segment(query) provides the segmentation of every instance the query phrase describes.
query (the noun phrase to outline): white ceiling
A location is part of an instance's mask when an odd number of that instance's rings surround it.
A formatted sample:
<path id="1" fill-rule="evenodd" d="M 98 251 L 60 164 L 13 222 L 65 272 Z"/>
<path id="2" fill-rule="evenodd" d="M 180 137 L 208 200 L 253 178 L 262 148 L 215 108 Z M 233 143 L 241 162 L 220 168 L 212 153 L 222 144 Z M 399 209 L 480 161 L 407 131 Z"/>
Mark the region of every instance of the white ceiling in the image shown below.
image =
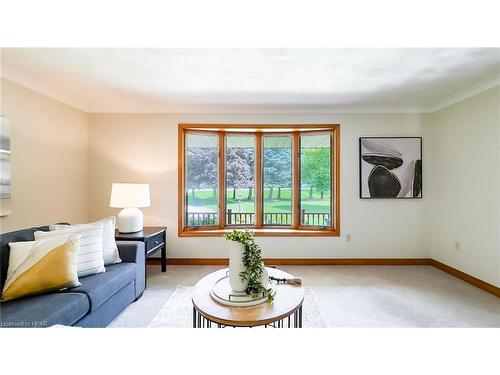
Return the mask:
<path id="1" fill-rule="evenodd" d="M 430 112 L 494 86 L 500 84 L 500 49 L 473 48 L 467 49 L 112 49 L 108 48 L 98 49 L 63 48 L 55 49 L 2 49 L 2 76 L 88 112 L 350 112 Z"/>

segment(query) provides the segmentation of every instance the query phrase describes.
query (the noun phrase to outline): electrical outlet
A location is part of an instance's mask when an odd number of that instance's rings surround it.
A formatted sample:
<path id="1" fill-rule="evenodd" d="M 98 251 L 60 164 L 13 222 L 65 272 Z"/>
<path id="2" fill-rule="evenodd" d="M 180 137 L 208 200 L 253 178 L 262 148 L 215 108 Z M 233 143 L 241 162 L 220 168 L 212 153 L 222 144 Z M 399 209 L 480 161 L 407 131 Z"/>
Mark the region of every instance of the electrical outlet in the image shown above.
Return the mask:
<path id="1" fill-rule="evenodd" d="M 460 241 L 456 240 L 455 241 L 455 250 L 459 251 L 460 249 Z"/>
<path id="2" fill-rule="evenodd" d="M 351 241 L 351 234 L 349 233 L 347 234 L 346 235 L 346 241 L 349 242 Z"/>

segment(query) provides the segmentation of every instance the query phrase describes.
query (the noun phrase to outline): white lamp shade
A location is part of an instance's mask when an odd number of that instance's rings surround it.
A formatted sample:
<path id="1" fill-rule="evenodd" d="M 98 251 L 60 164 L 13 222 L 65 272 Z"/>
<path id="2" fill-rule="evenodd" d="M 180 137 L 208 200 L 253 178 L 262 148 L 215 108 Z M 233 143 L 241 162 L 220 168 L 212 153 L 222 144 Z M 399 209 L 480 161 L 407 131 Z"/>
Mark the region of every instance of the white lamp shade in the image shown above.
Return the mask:
<path id="1" fill-rule="evenodd" d="M 141 208 L 150 206 L 150 197 L 149 184 L 121 183 L 112 183 L 112 188 L 110 200 L 110 207 L 117 208 Z"/>

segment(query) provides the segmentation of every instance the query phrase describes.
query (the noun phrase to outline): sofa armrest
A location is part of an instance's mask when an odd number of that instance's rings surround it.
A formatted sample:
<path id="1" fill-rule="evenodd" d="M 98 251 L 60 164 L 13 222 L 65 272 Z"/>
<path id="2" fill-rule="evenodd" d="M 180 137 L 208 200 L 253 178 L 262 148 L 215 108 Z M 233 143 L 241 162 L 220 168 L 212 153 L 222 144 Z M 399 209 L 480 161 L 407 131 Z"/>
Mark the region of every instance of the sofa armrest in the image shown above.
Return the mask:
<path id="1" fill-rule="evenodd" d="M 145 251 L 143 242 L 133 241 L 115 241 L 118 247 L 119 255 L 123 262 L 131 263 L 144 264 L 145 262 Z"/>
<path id="2" fill-rule="evenodd" d="M 143 242 L 133 241 L 116 241 L 118 248 L 120 257 L 122 260 L 122 262 L 131 263 L 136 263 L 137 267 L 136 268 L 135 286 L 136 292 L 136 298 L 139 298 L 143 292 L 145 288 L 145 248 Z"/>

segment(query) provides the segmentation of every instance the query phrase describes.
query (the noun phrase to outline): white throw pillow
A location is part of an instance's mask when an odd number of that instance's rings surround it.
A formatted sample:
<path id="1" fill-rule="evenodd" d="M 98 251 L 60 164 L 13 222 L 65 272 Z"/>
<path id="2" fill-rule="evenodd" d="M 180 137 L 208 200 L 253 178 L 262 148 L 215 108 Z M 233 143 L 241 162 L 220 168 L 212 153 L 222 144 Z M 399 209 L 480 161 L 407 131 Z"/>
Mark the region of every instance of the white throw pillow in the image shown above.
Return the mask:
<path id="1" fill-rule="evenodd" d="M 74 225 L 60 224 L 53 224 L 48 227 L 52 231 L 70 228 L 74 228 L 83 226 L 91 224 L 103 224 L 102 238 L 103 252 L 104 265 L 109 265 L 119 263 L 122 261 L 119 256 L 118 248 L 116 244 L 115 237 L 115 217 L 114 216 L 105 218 L 95 222 L 87 224 L 78 224 Z"/>
<path id="2" fill-rule="evenodd" d="M 36 240 L 40 240 L 46 238 L 62 238 L 67 240 L 70 236 L 80 232 L 81 235 L 78 257 L 78 276 L 81 277 L 104 272 L 106 271 L 104 265 L 102 245 L 102 236 L 103 224 L 89 224 L 77 227 L 46 232 L 47 231 L 36 231 L 34 234 Z"/>

